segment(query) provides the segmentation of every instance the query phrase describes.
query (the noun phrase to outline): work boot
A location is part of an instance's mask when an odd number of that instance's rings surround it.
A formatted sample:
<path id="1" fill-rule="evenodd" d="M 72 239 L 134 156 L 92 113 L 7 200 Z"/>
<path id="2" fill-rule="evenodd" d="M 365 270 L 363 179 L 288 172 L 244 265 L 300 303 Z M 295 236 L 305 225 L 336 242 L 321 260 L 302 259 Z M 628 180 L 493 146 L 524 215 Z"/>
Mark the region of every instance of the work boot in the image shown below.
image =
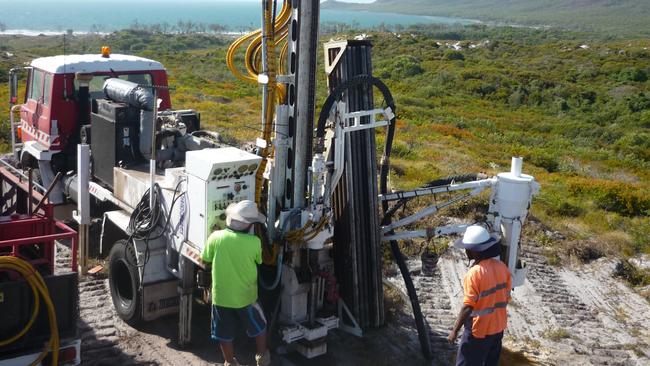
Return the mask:
<path id="1" fill-rule="evenodd" d="M 271 361 L 270 353 L 267 349 L 264 354 L 257 354 L 255 355 L 256 365 L 259 366 L 266 366 L 270 365 Z"/>
<path id="2" fill-rule="evenodd" d="M 234 359 L 233 357 L 233 361 L 231 362 L 226 361 L 224 362 L 224 366 L 240 366 L 240 364 L 235 357 Z"/>

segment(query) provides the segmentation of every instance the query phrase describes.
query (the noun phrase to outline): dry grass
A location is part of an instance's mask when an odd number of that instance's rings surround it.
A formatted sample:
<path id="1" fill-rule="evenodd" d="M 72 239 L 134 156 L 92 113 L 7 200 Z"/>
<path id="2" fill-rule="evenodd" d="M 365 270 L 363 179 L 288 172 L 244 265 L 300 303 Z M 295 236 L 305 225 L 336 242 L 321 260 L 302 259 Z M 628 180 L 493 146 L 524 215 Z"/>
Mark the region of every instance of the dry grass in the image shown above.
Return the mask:
<path id="1" fill-rule="evenodd" d="M 564 339 L 570 338 L 570 334 L 566 329 L 562 328 L 549 328 L 542 332 L 541 336 L 555 342 L 558 342 Z"/>

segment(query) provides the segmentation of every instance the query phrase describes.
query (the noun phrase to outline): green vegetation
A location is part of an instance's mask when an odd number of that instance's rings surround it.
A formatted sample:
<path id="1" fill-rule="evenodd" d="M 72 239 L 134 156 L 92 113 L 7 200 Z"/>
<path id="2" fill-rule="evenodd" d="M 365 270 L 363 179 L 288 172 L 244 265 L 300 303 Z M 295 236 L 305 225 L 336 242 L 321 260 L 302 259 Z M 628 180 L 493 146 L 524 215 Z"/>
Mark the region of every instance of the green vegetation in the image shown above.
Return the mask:
<path id="1" fill-rule="evenodd" d="M 498 24 L 514 24 L 547 27 L 551 26 L 588 32 L 596 32 L 602 35 L 613 35 L 619 37 L 650 37 L 650 24 L 647 20 L 650 15 L 650 2 L 643 0 L 612 1 L 608 0 L 454 0 L 378 0 L 371 4 L 352 4 L 329 0 L 325 6 L 338 9 L 359 9 L 420 15 L 447 16 L 475 19 Z"/>
<path id="2" fill-rule="evenodd" d="M 542 193 L 534 201 L 531 214 L 550 230 L 562 232 L 567 242 L 598 243 L 599 252 L 627 257 L 650 252 L 650 55 L 648 40 L 607 40 L 573 32 L 518 28 L 416 26 L 399 33 L 372 32 L 375 74 L 385 80 L 395 96 L 399 116 L 391 182 L 397 188 L 413 188 L 438 177 L 473 172 L 495 173 L 509 169 L 510 156 L 520 155 L 525 158 L 524 169 L 542 182 Z M 168 68 L 174 106 L 178 108 L 195 108 L 201 112 L 204 125 L 239 141 L 250 141 L 258 135 L 261 101 L 258 86 L 237 82 L 224 65 L 226 46 L 232 39 L 225 36 L 190 34 L 162 34 L 144 30 L 126 30 L 106 36 L 73 37 L 66 44 L 67 52 L 97 52 L 102 44 L 110 44 L 115 52 L 133 53 L 161 61 Z M 0 40 L 0 69 L 4 70 L 35 57 L 62 53 L 62 38 L 2 36 Z M 320 73 L 317 97 L 320 104 L 325 98 L 325 75 Z M 0 87 L 0 101 L 7 100 L 7 87 Z M 0 103 L 0 115 L 8 116 L 7 103 Z M 351 37 L 356 33 L 346 32 L 338 37 Z M 5 51 L 16 55 L 8 58 Z M 384 140 L 380 131 L 377 140 Z"/>

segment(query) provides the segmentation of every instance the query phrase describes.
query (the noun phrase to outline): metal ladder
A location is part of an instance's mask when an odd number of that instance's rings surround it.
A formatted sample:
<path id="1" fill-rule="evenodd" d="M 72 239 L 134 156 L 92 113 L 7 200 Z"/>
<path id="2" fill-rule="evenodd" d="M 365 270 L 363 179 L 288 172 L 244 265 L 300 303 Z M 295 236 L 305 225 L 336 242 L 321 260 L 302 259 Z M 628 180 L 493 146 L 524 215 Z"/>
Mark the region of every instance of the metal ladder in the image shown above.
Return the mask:
<path id="1" fill-rule="evenodd" d="M 22 149 L 23 143 L 17 140 L 17 128 L 19 128 L 21 124 L 20 119 L 19 122 L 15 122 L 15 114 L 20 111 L 21 105 L 13 105 L 10 110 L 10 128 L 12 149 L 12 153 L 15 159 L 19 162 L 20 158 L 17 154 L 18 149 Z"/>

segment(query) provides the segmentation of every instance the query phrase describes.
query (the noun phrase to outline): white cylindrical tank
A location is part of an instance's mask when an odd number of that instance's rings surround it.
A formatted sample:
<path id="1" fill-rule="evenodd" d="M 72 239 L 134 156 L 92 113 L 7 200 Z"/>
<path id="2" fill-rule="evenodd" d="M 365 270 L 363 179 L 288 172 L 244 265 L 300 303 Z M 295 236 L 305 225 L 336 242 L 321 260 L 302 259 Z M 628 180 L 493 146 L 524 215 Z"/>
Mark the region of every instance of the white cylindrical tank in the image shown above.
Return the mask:
<path id="1" fill-rule="evenodd" d="M 497 175 L 497 192 L 499 211 L 503 218 L 522 218 L 526 216 L 533 193 L 534 177 L 521 173 L 522 165 L 522 158 L 513 158 L 512 163 L 511 172 L 507 173 L 501 173 Z"/>

